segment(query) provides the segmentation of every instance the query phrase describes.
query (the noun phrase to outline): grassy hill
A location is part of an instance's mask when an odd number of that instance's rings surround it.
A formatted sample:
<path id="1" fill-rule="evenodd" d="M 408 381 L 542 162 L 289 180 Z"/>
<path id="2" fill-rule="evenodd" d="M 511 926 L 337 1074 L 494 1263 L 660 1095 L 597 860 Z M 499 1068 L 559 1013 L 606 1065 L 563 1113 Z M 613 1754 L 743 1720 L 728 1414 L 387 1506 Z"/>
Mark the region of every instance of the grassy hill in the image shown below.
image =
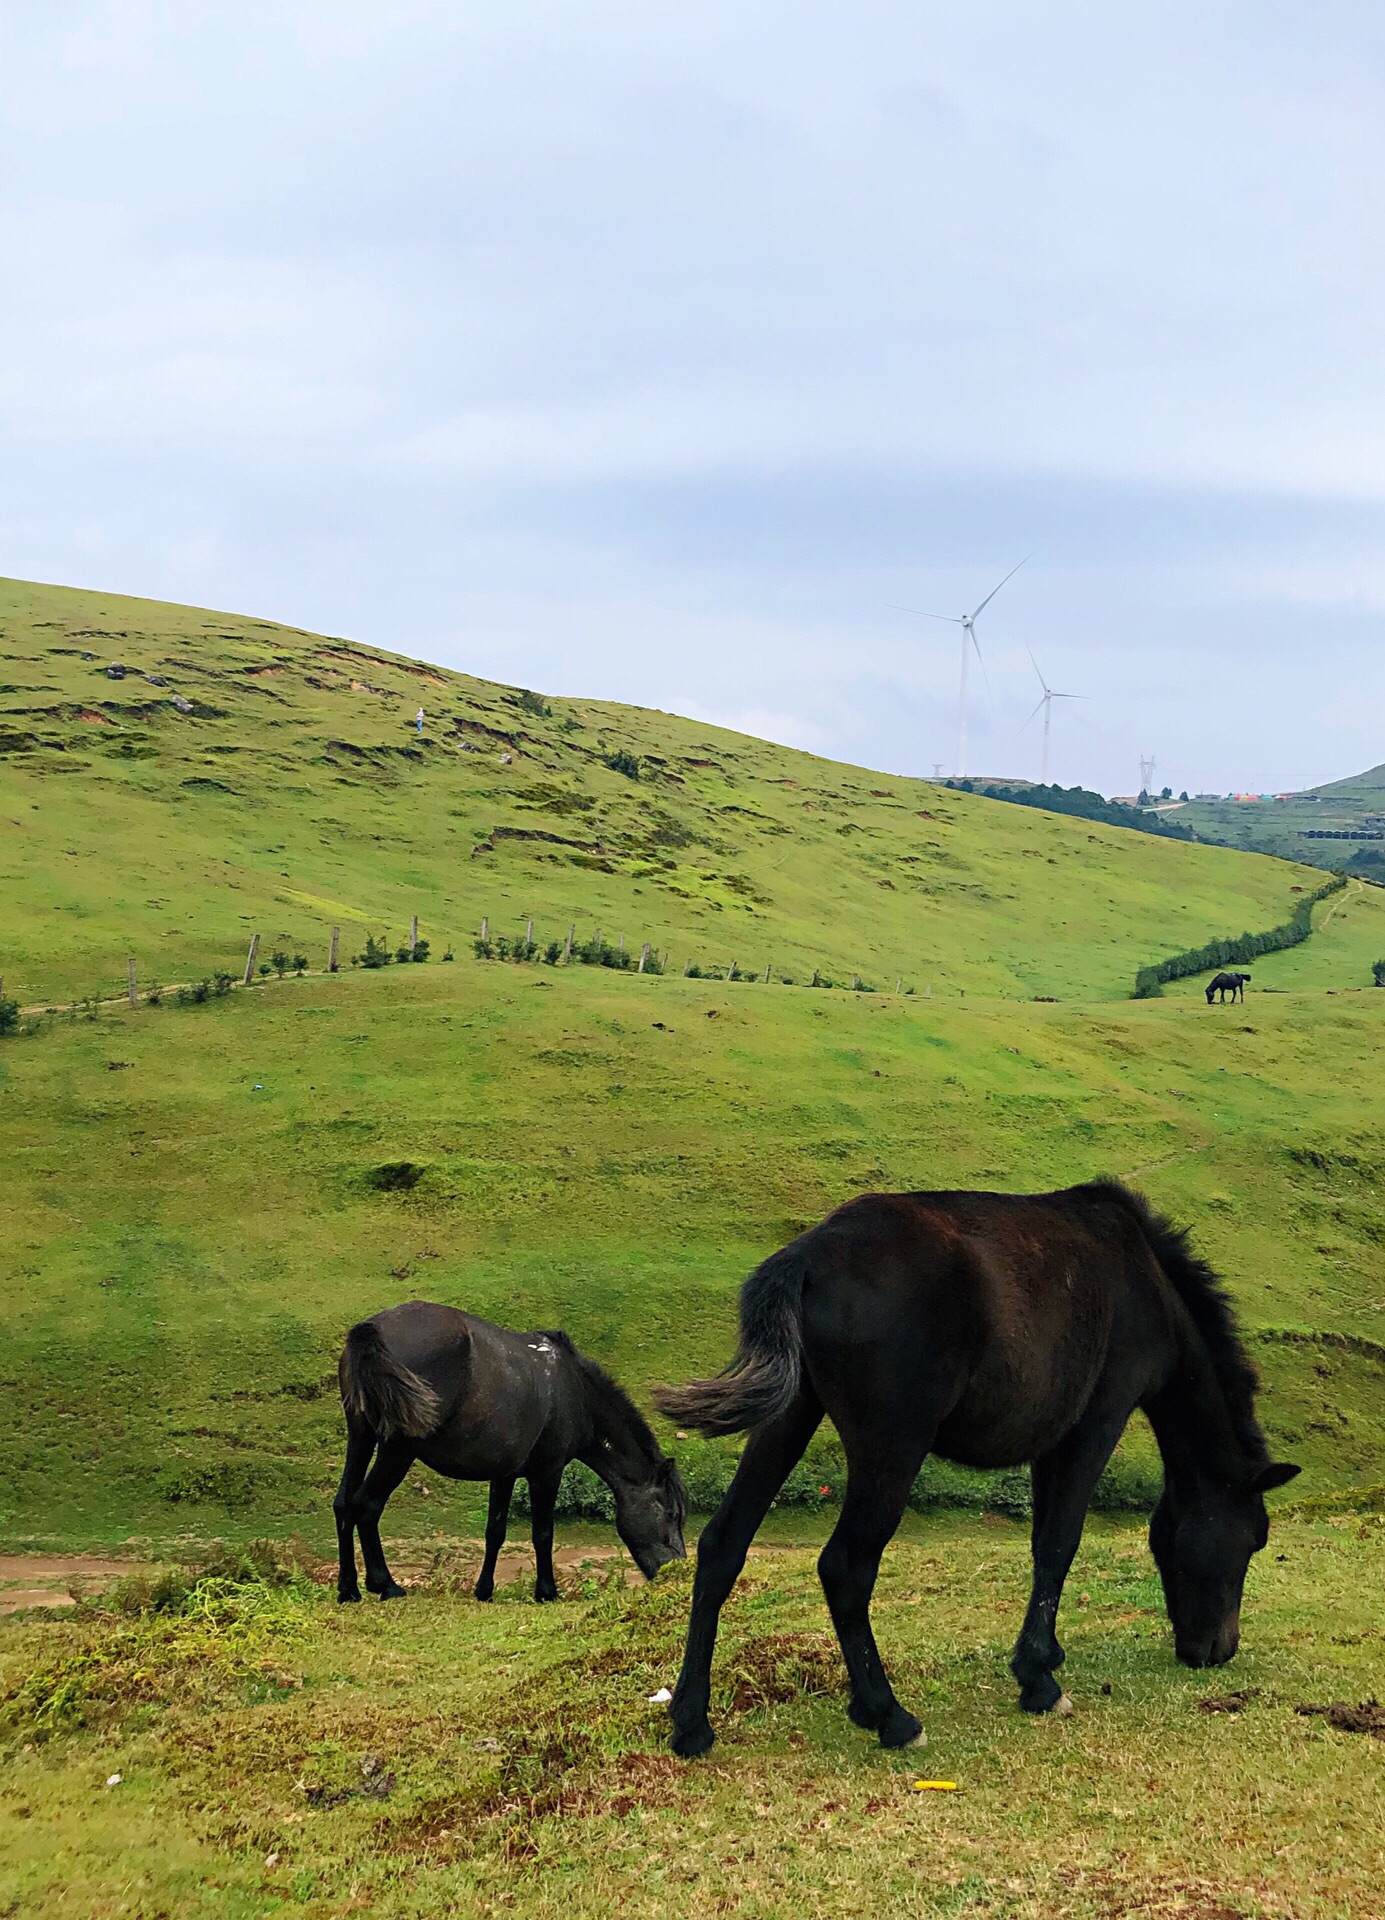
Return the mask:
<path id="1" fill-rule="evenodd" d="M 0 582 L 0 890 L 0 980 L 26 1004 L 115 988 L 134 953 L 143 979 L 180 980 L 220 967 L 239 972 L 250 932 L 322 965 L 331 924 L 354 951 L 369 929 L 399 939 L 416 912 L 435 950 L 466 950 L 483 917 L 515 934 L 532 914 L 541 939 L 600 930 L 635 947 L 650 939 L 678 971 L 690 960 L 806 980 L 814 971 L 945 995 L 1112 997 L 1127 992 L 1137 966 L 1220 933 L 1277 924 L 1311 873 L 1220 850 L 1196 849 L 831 762 L 673 716 L 598 702 L 552 700 L 267 622 L 68 589 Z M 622 753 L 639 762 L 636 779 L 608 764 Z"/>
<path id="2" fill-rule="evenodd" d="M 863 1186 L 1058 1185 L 1108 1170 L 1132 1176 L 1195 1222 L 1258 1326 L 1294 1334 L 1264 1343 L 1284 1435 L 1326 1483 L 1385 1477 L 1379 1367 L 1376 1065 L 1385 997 L 1354 990 L 1385 943 L 1385 893 L 1357 885 L 1323 906 L 1313 940 L 1258 967 L 1253 1011 L 1206 1010 L 1193 980 L 1160 1005 L 1124 1001 L 1136 963 L 1217 932 L 1275 924 L 1313 870 L 1101 827 L 849 768 L 660 714 L 530 695 L 264 623 L 59 589 L 4 588 L 3 792 L 6 990 L 34 1003 L 118 983 L 130 951 L 147 983 L 237 966 L 249 931 L 322 964 L 328 926 L 400 935 L 412 911 L 455 963 L 274 981 L 202 1006 L 70 1007 L 0 1047 L 0 1303 L 9 1340 L 5 1382 L 28 1409 L 0 1503 L 0 1532 L 58 1538 L 261 1524 L 322 1512 L 338 1437 L 331 1368 L 342 1328 L 361 1312 L 422 1291 L 513 1321 L 561 1322 L 638 1386 L 724 1356 L 738 1278 L 772 1247 Z M 665 977 L 477 959 L 469 937 L 484 917 L 517 933 L 531 913 L 541 940 L 573 923 L 669 953 Z M 775 984 L 684 979 L 683 959 L 771 967 Z M 421 1172 L 407 1196 L 377 1191 L 371 1170 L 407 1160 Z M 891 992 L 805 992 L 815 968 Z"/>
<path id="3" fill-rule="evenodd" d="M 1381 884 L 1385 882 L 1385 840 L 1379 837 L 1385 829 L 1385 765 L 1279 799 L 1192 801 L 1168 816 L 1187 825 L 1206 841 L 1334 868 L 1341 867 Z"/>

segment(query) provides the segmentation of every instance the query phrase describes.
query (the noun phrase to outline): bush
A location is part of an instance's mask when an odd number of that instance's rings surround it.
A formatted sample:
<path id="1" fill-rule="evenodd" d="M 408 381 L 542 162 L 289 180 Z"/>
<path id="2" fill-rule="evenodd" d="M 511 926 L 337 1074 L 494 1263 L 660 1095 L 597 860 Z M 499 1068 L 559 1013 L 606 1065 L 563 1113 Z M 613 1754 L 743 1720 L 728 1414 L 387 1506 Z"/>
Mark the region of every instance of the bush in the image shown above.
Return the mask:
<path id="1" fill-rule="evenodd" d="M 11 998 L 0 998 L 0 1036 L 11 1034 L 18 1030 L 20 1009 L 18 1000 Z"/>
<path id="2" fill-rule="evenodd" d="M 357 963 L 366 968 L 377 969 L 389 965 L 392 956 L 384 939 L 377 941 L 372 934 L 368 934 L 364 951 L 354 959 Z"/>
<path id="3" fill-rule="evenodd" d="M 309 963 L 306 956 L 298 954 L 293 957 L 292 966 L 295 973 L 300 977 L 306 972 Z"/>
<path id="4" fill-rule="evenodd" d="M 384 1163 L 368 1169 L 364 1177 L 367 1185 L 377 1192 L 401 1192 L 410 1191 L 420 1183 L 426 1169 L 417 1163 L 402 1161 L 395 1163 Z"/>
<path id="5" fill-rule="evenodd" d="M 563 943 L 559 940 L 555 939 L 549 941 L 544 949 L 543 957 L 546 964 L 550 966 L 556 966 L 560 962 L 563 952 Z"/>
<path id="6" fill-rule="evenodd" d="M 1312 934 L 1312 908 L 1347 884 L 1346 875 L 1338 873 L 1320 887 L 1295 903 L 1288 921 L 1265 932 L 1218 939 L 1138 970 L 1132 998 L 1158 997 L 1162 984 L 1215 969 L 1252 961 L 1260 956 L 1299 944 Z"/>
<path id="7" fill-rule="evenodd" d="M 551 717 L 552 708 L 541 696 L 525 688 L 519 692 L 513 703 L 525 712 L 543 718 Z"/>
<path id="8" fill-rule="evenodd" d="M 212 976 L 212 994 L 217 997 L 225 997 L 231 990 L 233 983 L 233 977 L 229 973 L 219 970 Z"/>
<path id="9" fill-rule="evenodd" d="M 212 986 L 210 980 L 204 979 L 198 982 L 182 986 L 178 990 L 177 998 L 178 1004 L 183 1006 L 206 1003 L 212 995 Z"/>
<path id="10" fill-rule="evenodd" d="M 150 986 L 145 995 L 145 1005 L 151 1007 L 157 1007 L 162 1004 L 163 996 L 163 988 L 155 983 Z"/>
<path id="11" fill-rule="evenodd" d="M 603 763 L 613 770 L 633 780 L 639 780 L 641 763 L 638 757 L 622 748 L 602 756 Z"/>
<path id="12" fill-rule="evenodd" d="M 450 944 L 440 957 L 444 963 L 454 962 L 455 956 Z"/>
<path id="13" fill-rule="evenodd" d="M 281 981 L 292 964 L 289 954 L 282 949 L 278 949 L 271 956 L 271 964 Z"/>
<path id="14" fill-rule="evenodd" d="M 1378 987 L 1385 987 L 1385 959 L 1380 959 L 1372 963 L 1372 972 L 1374 985 Z M 0 1031 L 4 1030 L 0 1024 Z"/>

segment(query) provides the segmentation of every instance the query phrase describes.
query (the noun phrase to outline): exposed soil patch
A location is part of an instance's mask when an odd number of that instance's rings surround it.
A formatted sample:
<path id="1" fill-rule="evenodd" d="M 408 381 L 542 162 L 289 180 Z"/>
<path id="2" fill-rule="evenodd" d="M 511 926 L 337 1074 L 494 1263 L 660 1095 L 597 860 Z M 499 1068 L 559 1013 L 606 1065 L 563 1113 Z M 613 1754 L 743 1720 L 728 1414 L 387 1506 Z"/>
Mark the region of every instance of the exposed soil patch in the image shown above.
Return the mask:
<path id="1" fill-rule="evenodd" d="M 1354 1706 L 1342 1701 L 1325 1704 L 1300 1704 L 1295 1709 L 1296 1714 L 1307 1717 L 1323 1717 L 1335 1729 L 1343 1732 L 1367 1734 L 1379 1739 L 1385 1739 L 1385 1708 L 1373 1697 Z"/>
<path id="2" fill-rule="evenodd" d="M 134 1562 L 93 1556 L 0 1555 L 0 1617 L 33 1608 L 64 1609 L 75 1605 L 74 1583 L 80 1592 L 85 1586 L 147 1570 Z"/>

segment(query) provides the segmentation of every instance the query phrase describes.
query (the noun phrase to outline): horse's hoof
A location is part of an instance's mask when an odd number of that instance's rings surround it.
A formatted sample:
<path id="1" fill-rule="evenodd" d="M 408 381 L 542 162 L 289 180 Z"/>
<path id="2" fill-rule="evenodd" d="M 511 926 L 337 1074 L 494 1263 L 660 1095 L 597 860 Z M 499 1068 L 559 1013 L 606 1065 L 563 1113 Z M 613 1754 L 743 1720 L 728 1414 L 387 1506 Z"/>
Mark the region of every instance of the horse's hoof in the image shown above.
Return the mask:
<path id="1" fill-rule="evenodd" d="M 535 1601 L 540 1604 L 553 1603 L 558 1601 L 559 1595 L 556 1586 L 542 1589 L 536 1586 L 534 1594 Z"/>
<path id="2" fill-rule="evenodd" d="M 337 1598 L 340 1605 L 360 1603 L 362 1598 L 359 1588 L 353 1591 L 339 1592 Z"/>
<path id="3" fill-rule="evenodd" d="M 406 1597 L 407 1589 L 395 1582 L 391 1581 L 382 1587 L 371 1589 L 381 1601 L 393 1600 Z"/>
<path id="4" fill-rule="evenodd" d="M 710 1724 L 705 1721 L 695 1728 L 675 1730 L 670 1742 L 671 1749 L 679 1758 L 692 1759 L 706 1753 L 714 1744 L 715 1736 Z"/>
<path id="5" fill-rule="evenodd" d="M 892 1749 L 917 1744 L 923 1735 L 922 1724 L 917 1718 L 896 1704 L 886 1716 L 879 1729 L 879 1740 L 882 1747 Z"/>
<path id="6" fill-rule="evenodd" d="M 1051 1676 L 1046 1676 L 1041 1680 L 1033 1683 L 1022 1690 L 1019 1701 L 1020 1710 L 1036 1715 L 1045 1714 L 1055 1710 L 1062 1710 L 1059 1703 L 1067 1698 Z M 1071 1702 L 1065 1711 L 1072 1711 Z"/>

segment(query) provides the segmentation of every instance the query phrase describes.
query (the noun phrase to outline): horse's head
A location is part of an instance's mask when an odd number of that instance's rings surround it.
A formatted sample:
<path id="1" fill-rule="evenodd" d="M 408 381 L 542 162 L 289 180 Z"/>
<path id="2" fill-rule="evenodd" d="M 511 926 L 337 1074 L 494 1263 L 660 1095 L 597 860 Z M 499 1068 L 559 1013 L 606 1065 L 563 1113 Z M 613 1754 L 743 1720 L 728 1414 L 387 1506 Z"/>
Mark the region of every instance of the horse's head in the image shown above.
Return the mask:
<path id="1" fill-rule="evenodd" d="M 687 1511 L 687 1494 L 675 1460 L 662 1456 L 648 1474 L 635 1479 L 610 1482 L 616 1505 L 616 1524 L 618 1533 L 646 1579 L 652 1579 L 663 1564 L 686 1557 L 683 1529 Z"/>
<path id="2" fill-rule="evenodd" d="M 1301 1468 L 1287 1463 L 1269 1463 L 1251 1471 L 1242 1483 L 1210 1492 L 1203 1488 L 1191 1499 L 1178 1498 L 1167 1484 L 1150 1522 L 1150 1546 L 1160 1573 L 1179 1660 L 1192 1667 L 1222 1665 L 1234 1658 L 1239 1642 L 1239 1617 L 1245 1577 L 1250 1559 L 1268 1540 L 1268 1516 L 1262 1495 L 1294 1478 Z"/>

